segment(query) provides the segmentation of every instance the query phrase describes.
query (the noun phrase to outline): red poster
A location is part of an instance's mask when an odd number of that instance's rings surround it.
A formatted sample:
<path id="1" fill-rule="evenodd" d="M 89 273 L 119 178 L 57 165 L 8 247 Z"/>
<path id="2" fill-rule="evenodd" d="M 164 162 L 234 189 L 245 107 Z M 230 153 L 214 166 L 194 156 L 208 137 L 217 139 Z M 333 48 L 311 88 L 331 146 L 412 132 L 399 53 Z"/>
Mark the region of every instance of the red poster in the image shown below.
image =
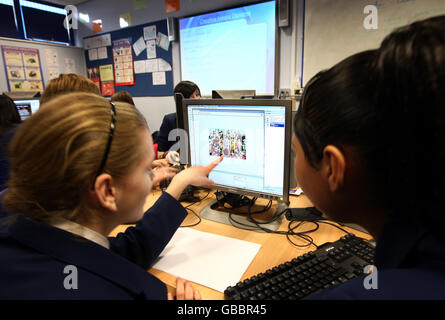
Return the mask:
<path id="1" fill-rule="evenodd" d="M 111 96 L 115 93 L 114 81 L 103 81 L 102 84 L 102 94 L 104 97 Z"/>
<path id="2" fill-rule="evenodd" d="M 93 67 L 95 68 L 88 68 L 87 70 L 88 78 L 94 82 L 97 86 L 99 90 L 101 90 L 100 79 L 99 68 L 97 67 Z"/>
<path id="3" fill-rule="evenodd" d="M 134 66 L 133 59 L 131 42 L 131 38 L 122 39 L 113 41 L 113 56 L 114 74 L 114 78 L 116 86 L 131 85 L 135 85 L 134 72 Z"/>

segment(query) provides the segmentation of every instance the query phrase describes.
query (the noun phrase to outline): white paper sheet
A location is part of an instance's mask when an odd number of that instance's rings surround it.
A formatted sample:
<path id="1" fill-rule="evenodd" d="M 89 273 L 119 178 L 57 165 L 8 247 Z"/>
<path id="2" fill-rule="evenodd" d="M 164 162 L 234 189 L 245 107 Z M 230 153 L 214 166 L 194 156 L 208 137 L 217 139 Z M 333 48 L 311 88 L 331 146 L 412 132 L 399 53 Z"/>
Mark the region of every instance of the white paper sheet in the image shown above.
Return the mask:
<path id="1" fill-rule="evenodd" d="M 164 34 L 160 32 L 157 33 L 156 43 L 158 46 L 167 51 L 169 50 L 169 47 L 170 43 L 168 39 L 167 35 Z"/>
<path id="2" fill-rule="evenodd" d="M 146 44 L 143 37 L 141 37 L 133 44 L 133 48 L 136 56 L 140 56 L 139 55 L 142 51 L 146 49 Z"/>
<path id="3" fill-rule="evenodd" d="M 171 66 L 168 62 L 161 58 L 158 58 L 158 70 L 161 71 L 170 71 L 172 70 Z"/>
<path id="4" fill-rule="evenodd" d="M 71 58 L 64 58 L 64 65 L 65 73 L 76 73 L 76 67 L 75 60 Z"/>
<path id="5" fill-rule="evenodd" d="M 58 55 L 56 50 L 54 49 L 47 49 L 45 50 L 47 66 L 50 67 L 50 66 L 54 67 L 58 66 Z"/>
<path id="6" fill-rule="evenodd" d="M 134 70 L 135 74 L 145 73 L 146 71 L 145 67 L 146 63 L 145 60 L 137 60 L 135 61 L 134 62 Z"/>
<path id="7" fill-rule="evenodd" d="M 179 228 L 171 240 L 161 254 L 158 260 L 153 266 L 155 268 L 185 279 L 198 283 L 218 291 L 223 292 L 228 286 L 232 286 L 238 282 L 258 252 L 261 246 L 258 244 L 203 232 L 188 228 Z"/>
<path id="8" fill-rule="evenodd" d="M 149 60 L 145 60 L 146 66 L 145 68 L 146 72 L 157 72 L 158 70 L 158 63 L 157 59 L 147 59 Z"/>
<path id="9" fill-rule="evenodd" d="M 98 51 L 95 47 L 94 49 L 90 49 L 88 50 L 89 60 L 92 61 L 97 60 L 98 58 Z"/>
<path id="10" fill-rule="evenodd" d="M 84 48 L 88 50 L 88 49 L 97 48 L 105 46 L 111 46 L 111 34 L 107 33 L 109 34 L 105 34 L 98 36 L 90 38 L 84 39 Z"/>
<path id="11" fill-rule="evenodd" d="M 153 72 L 152 75 L 152 85 L 165 85 L 166 83 L 166 76 L 165 72 Z"/>
<path id="12" fill-rule="evenodd" d="M 99 47 L 101 48 L 97 48 L 98 55 L 98 59 L 107 59 L 108 57 L 107 51 L 107 47 Z"/>
<path id="13" fill-rule="evenodd" d="M 153 26 L 148 26 L 143 28 L 144 40 L 156 39 L 156 25 L 151 25 Z"/>
<path id="14" fill-rule="evenodd" d="M 156 40 L 148 40 L 150 41 L 146 41 L 147 55 L 147 59 L 151 59 L 156 58 Z"/>

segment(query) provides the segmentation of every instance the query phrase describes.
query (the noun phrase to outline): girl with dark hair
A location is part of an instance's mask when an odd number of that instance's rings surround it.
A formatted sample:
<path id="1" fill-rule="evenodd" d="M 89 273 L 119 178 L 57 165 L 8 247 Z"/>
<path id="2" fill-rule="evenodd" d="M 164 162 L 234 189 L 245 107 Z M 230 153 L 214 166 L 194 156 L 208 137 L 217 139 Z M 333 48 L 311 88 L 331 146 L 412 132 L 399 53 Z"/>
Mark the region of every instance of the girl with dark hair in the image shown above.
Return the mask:
<path id="1" fill-rule="evenodd" d="M 377 241 L 374 269 L 377 289 L 366 289 L 364 276 L 330 288 L 313 297 L 317 299 L 445 299 L 445 237 L 442 230 L 445 220 L 442 207 L 445 175 L 441 170 L 445 157 L 445 15 L 414 23 L 395 31 L 386 37 L 379 49 L 356 54 L 342 61 L 330 69 L 315 76 L 306 86 L 295 121 L 292 143 L 295 154 L 295 175 L 299 184 L 318 209 L 335 221 L 358 223 L 368 230 Z"/>
<path id="2" fill-rule="evenodd" d="M 0 97 L 0 191 L 6 188 L 5 184 L 8 179 L 9 175 L 9 170 L 10 166 L 8 156 L 8 149 L 9 143 L 12 138 L 17 126 L 21 123 L 21 119 L 16 105 L 12 99 L 3 93 Z"/>

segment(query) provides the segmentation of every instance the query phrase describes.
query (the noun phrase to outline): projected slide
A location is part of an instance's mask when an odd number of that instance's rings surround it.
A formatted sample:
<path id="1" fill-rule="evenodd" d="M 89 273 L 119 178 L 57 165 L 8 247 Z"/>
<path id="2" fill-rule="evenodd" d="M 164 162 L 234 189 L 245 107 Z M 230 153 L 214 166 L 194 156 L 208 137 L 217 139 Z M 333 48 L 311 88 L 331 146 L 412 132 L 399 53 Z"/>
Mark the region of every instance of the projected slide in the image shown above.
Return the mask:
<path id="1" fill-rule="evenodd" d="M 212 90 L 237 90 L 255 89 L 258 94 L 273 94 L 274 88 L 275 42 L 275 1 L 263 3 L 187 18 L 180 19 L 180 34 L 182 78 L 196 82 L 199 86 L 203 95 L 210 95 Z"/>

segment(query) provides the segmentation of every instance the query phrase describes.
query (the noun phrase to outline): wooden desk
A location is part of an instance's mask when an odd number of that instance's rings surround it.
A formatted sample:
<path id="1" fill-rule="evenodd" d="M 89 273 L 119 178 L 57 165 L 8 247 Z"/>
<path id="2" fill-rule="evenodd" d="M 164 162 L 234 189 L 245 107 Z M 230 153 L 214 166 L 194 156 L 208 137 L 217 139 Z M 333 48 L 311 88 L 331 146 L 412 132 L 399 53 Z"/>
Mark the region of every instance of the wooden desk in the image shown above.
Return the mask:
<path id="1" fill-rule="evenodd" d="M 244 230 L 235 227 L 203 219 L 194 229 L 202 231 L 261 244 L 260 250 L 244 274 L 241 280 L 243 280 L 284 262 L 288 261 L 309 251 L 317 249 L 313 245 L 303 248 L 298 248 L 292 245 L 287 239 L 285 235 L 267 233 Z M 310 234 L 316 244 L 320 245 L 326 242 L 331 242 L 337 240 L 346 233 L 337 228 L 332 226 L 320 223 L 318 230 Z M 202 299 L 207 300 L 219 300 L 224 299 L 224 294 L 199 284 L 194 283 L 192 286 L 200 291 Z M 176 286 L 176 277 L 162 271 L 153 268 L 148 271 L 167 284 L 170 291 Z M 291 196 L 290 201 L 290 207 L 307 207 L 313 205 L 304 194 L 299 196 Z M 145 210 L 152 206 L 162 193 L 159 189 L 155 189 L 147 198 L 145 205 Z M 199 214 L 200 209 L 215 199 L 213 190 L 208 197 L 201 202 L 193 205 L 190 208 Z M 184 221 L 182 225 L 191 225 L 198 222 L 198 218 L 189 212 L 189 214 Z M 367 239 L 371 239 L 371 235 L 344 226 L 343 228 L 359 236 Z M 118 233 L 124 231 L 130 225 L 123 225 L 114 229 L 110 236 L 114 236 Z M 288 231 L 288 221 L 284 217 L 278 230 L 283 231 Z M 299 231 L 307 230 L 313 227 L 313 223 L 308 223 L 300 227 Z M 257 205 L 266 205 L 268 201 L 264 199 L 257 199 Z M 293 241 L 299 244 L 307 244 L 294 236 Z M 276 203 L 269 209 L 269 213 L 275 212 L 276 208 Z M 202 198 L 208 193 L 203 191 L 198 195 Z M 185 206 L 189 203 L 182 203 Z"/>

